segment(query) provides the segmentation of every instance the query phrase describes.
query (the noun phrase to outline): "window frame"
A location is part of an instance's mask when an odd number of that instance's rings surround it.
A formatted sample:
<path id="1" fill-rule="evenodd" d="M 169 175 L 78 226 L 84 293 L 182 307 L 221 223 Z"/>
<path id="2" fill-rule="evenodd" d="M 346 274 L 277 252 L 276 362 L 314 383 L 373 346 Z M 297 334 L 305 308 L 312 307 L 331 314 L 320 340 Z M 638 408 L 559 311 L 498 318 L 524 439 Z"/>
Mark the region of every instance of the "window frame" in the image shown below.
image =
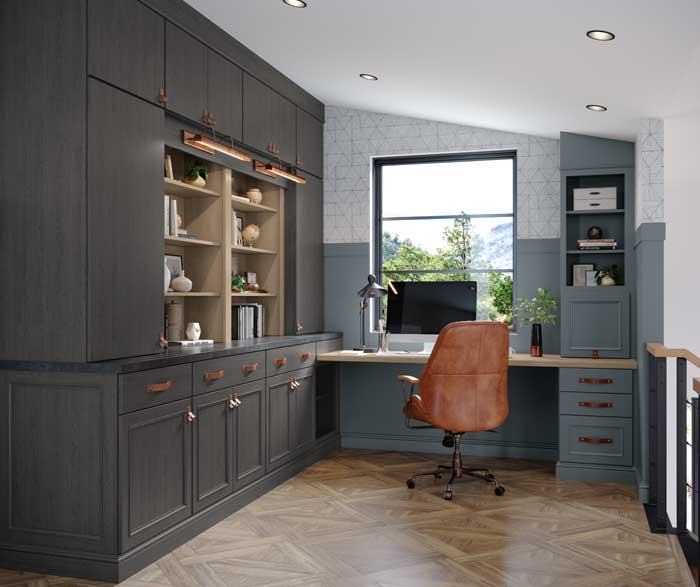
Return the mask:
<path id="1" fill-rule="evenodd" d="M 383 220 L 418 220 L 451 219 L 459 215 L 449 215 L 393 217 L 384 218 L 382 212 L 382 171 L 385 166 L 394 166 L 420 164 L 498 160 L 511 160 L 513 168 L 512 179 L 513 183 L 512 190 L 513 252 L 511 269 L 471 269 L 468 273 L 511 273 L 513 282 L 513 293 L 515 302 L 516 285 L 515 281 L 517 262 L 516 248 L 517 238 L 517 149 L 430 154 L 384 157 L 376 157 L 372 159 L 372 232 L 371 245 L 373 249 L 371 253 L 371 271 L 376 275 L 378 282 L 382 283 L 383 249 Z M 467 214 L 467 218 L 501 218 L 509 216 L 501 213 L 487 214 Z M 460 273 L 464 270 L 414 270 L 413 273 Z M 378 310 L 373 303 L 371 324 L 375 324 Z"/>

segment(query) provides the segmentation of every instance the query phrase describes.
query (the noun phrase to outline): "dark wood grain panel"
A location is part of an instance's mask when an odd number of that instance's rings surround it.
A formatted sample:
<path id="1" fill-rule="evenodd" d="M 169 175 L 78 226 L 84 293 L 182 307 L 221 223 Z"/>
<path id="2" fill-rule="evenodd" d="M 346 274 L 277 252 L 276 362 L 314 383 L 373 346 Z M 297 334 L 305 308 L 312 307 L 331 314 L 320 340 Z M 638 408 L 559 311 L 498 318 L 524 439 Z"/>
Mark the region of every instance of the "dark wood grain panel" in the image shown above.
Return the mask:
<path id="1" fill-rule="evenodd" d="M 210 49 L 207 53 L 207 108 L 216 121 L 216 130 L 238 141 L 242 141 L 243 127 L 243 75 L 241 69 Z"/>
<path id="2" fill-rule="evenodd" d="M 306 112 L 302 108 L 297 108 L 297 158 L 296 165 L 300 168 L 320 178 L 323 178 L 323 123 Z"/>
<path id="3" fill-rule="evenodd" d="M 187 364 L 170 366 L 131 373 L 119 376 L 119 407 L 120 413 L 125 413 L 155 406 L 191 397 L 193 393 L 192 378 L 192 364 Z"/>
<path id="4" fill-rule="evenodd" d="M 88 0 L 88 73 L 154 103 L 160 104 L 159 91 L 164 86 L 164 18 L 136 0 Z"/>
<path id="5" fill-rule="evenodd" d="M 206 93 L 207 89 L 207 49 L 203 44 L 170 22 L 166 22 L 166 55 L 165 60 L 167 104 L 167 109 L 191 120 L 201 122 L 203 113 L 207 105 Z"/>
<path id="6" fill-rule="evenodd" d="M 88 186 L 88 234 L 89 240 L 88 273 L 89 277 L 88 306 L 89 360 L 94 361 L 149 354 L 159 352 L 159 334 L 163 327 L 163 291 L 162 274 L 164 246 L 162 236 L 163 110 L 95 80 L 89 81 Z"/>
<path id="7" fill-rule="evenodd" d="M 319 332 L 323 330 L 323 292 L 319 285 L 323 283 L 324 276 L 323 267 L 323 182 L 312 176 L 305 176 L 308 182 L 300 188 L 297 198 L 297 220 L 298 224 L 295 253 L 296 259 L 296 288 L 297 320 L 304 326 L 303 333 Z"/>
<path id="8" fill-rule="evenodd" d="M 292 418 L 293 426 L 293 451 L 297 454 L 312 445 L 315 439 L 316 405 L 315 369 L 304 369 L 293 374 L 295 379 L 299 385 L 293 393 L 294 397 Z"/>
<path id="9" fill-rule="evenodd" d="M 273 92 L 266 86 L 255 78 L 245 73 L 243 73 L 243 141 L 248 145 L 263 152 L 270 152 L 270 146 L 273 141 L 271 119 L 273 108 Z"/>
<path id="10" fill-rule="evenodd" d="M 293 398 L 291 394 L 290 383 L 291 379 L 288 374 L 267 379 L 267 390 L 268 412 L 267 416 L 268 444 L 267 470 L 270 471 L 286 463 L 292 457 L 293 443 L 293 408 L 292 404 Z"/>
<path id="11" fill-rule="evenodd" d="M 283 161 L 294 164 L 297 158 L 297 146 L 296 107 L 293 103 L 282 96 L 274 92 L 272 97 L 273 105 L 272 116 L 271 121 L 273 125 L 273 141 L 276 146 L 276 156 Z"/>
<path id="12" fill-rule="evenodd" d="M 85 0 L 67 0 L 60 2 L 45 2 L 41 0 L 4 0 L 0 5 L 0 76 L 2 83 L 0 94 L 0 152 L 0 273 L 8 277 L 0 294 L 0 321 L 3 325 L 3 334 L 0 338 L 0 359 L 82 361 L 86 359 L 85 260 L 86 254 L 85 223 L 86 43 Z"/>
<path id="13" fill-rule="evenodd" d="M 265 475 L 266 447 L 267 436 L 266 431 L 266 405 L 265 380 L 235 387 L 234 392 L 241 403 L 234 412 L 235 448 L 236 452 L 235 467 L 235 489 L 238 490 Z"/>

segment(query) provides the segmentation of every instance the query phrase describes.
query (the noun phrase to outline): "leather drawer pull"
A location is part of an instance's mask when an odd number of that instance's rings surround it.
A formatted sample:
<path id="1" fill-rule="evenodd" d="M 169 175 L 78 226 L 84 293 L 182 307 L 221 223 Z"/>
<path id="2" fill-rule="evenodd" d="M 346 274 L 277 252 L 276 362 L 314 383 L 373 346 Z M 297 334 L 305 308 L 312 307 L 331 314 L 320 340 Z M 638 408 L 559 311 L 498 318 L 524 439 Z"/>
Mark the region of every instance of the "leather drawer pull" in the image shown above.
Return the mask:
<path id="1" fill-rule="evenodd" d="M 257 371 L 258 365 L 258 363 L 254 363 L 256 364 L 244 365 L 240 368 L 243 373 L 249 373 Z"/>
<path id="2" fill-rule="evenodd" d="M 208 381 L 212 381 L 217 380 L 223 378 L 225 374 L 224 370 L 218 370 L 220 371 L 212 372 L 206 372 L 204 375 L 204 380 L 208 382 Z"/>
<path id="3" fill-rule="evenodd" d="M 274 361 L 274 365 L 277 366 L 283 366 L 287 364 L 287 358 L 286 356 L 280 359 L 275 359 Z"/>
<path id="4" fill-rule="evenodd" d="M 578 381 L 580 383 L 598 385 L 603 385 L 610 384 L 614 383 L 613 379 L 605 378 L 600 379 L 596 378 L 579 378 Z"/>
<path id="5" fill-rule="evenodd" d="M 597 402 L 581 401 L 577 403 L 579 407 L 594 408 L 612 408 L 614 403 L 610 402 Z"/>
<path id="6" fill-rule="evenodd" d="M 167 391 L 171 389 L 173 384 L 171 380 L 169 380 L 162 383 L 154 384 L 148 384 L 146 387 L 146 391 L 149 393 L 158 393 Z"/>
<path id="7" fill-rule="evenodd" d="M 301 361 L 305 361 L 309 360 L 310 356 L 311 356 L 310 353 L 306 352 L 300 354 L 299 357 Z"/>
<path id="8" fill-rule="evenodd" d="M 242 403 L 240 399 L 238 398 L 236 394 L 230 394 L 229 397 L 228 401 L 228 405 L 230 409 L 234 409 L 238 408 L 241 404 Z"/>
<path id="9" fill-rule="evenodd" d="M 190 423 L 194 422 L 197 418 L 196 414 L 192 411 L 192 406 L 187 406 L 185 418 L 188 423 Z"/>
<path id="10" fill-rule="evenodd" d="M 614 439 L 610 438 L 590 437 L 578 437 L 578 441 L 582 443 L 595 444 L 612 444 Z"/>

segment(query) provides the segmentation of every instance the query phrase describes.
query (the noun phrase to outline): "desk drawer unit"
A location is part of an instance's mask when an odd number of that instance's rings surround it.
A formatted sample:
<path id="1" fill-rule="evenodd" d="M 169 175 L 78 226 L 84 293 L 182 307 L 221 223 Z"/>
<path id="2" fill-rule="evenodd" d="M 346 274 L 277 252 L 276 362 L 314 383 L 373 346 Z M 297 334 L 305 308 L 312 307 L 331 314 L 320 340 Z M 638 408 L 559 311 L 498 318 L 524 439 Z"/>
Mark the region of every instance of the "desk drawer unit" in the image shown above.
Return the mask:
<path id="1" fill-rule="evenodd" d="M 632 419 L 626 418 L 571 416 L 560 416 L 560 461 L 601 465 L 613 465 L 628 466 L 632 465 L 633 453 L 633 432 Z"/>
<path id="2" fill-rule="evenodd" d="M 307 343 L 309 344 L 296 345 L 267 351 L 267 376 L 270 377 L 289 372 L 314 366 L 316 361 L 316 343 Z"/>
<path id="3" fill-rule="evenodd" d="M 576 392 L 604 393 L 625 394 L 632 394 L 633 390 L 633 370 L 601 369 L 560 369 L 559 382 L 559 391 Z"/>
<path id="4" fill-rule="evenodd" d="M 121 414 L 159 405 L 191 397 L 192 393 L 192 364 L 184 364 L 132 373 L 119 376 L 119 413 Z"/>
<path id="5" fill-rule="evenodd" d="M 194 364 L 193 374 L 194 388 L 194 393 L 199 394 L 230 387 L 265 378 L 265 351 L 256 352 L 203 361 Z"/>
<path id="6" fill-rule="evenodd" d="M 616 417 L 631 418 L 633 415 L 633 398 L 631 394 L 617 394 L 595 393 L 571 392 L 561 392 L 559 396 L 559 411 L 561 415 L 609 417 Z"/>

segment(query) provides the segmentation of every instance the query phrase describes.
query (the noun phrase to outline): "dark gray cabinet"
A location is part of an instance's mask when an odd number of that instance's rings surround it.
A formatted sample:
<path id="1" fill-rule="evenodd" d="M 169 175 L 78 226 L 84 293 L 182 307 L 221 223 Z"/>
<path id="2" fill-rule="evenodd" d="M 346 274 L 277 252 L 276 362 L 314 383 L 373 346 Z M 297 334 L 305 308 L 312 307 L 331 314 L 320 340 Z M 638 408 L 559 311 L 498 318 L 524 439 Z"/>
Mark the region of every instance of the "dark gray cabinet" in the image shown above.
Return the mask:
<path id="1" fill-rule="evenodd" d="M 323 177 L 323 123 L 297 106 L 297 121 L 296 125 L 297 139 L 297 153 L 296 166 L 318 177 Z"/>
<path id="2" fill-rule="evenodd" d="M 232 413 L 235 408 L 229 388 L 195 397 L 194 412 L 196 416 L 193 428 L 193 509 L 195 513 L 222 499 L 233 492 L 234 474 L 235 435 Z"/>
<path id="3" fill-rule="evenodd" d="M 264 379 L 235 387 L 233 391 L 236 399 L 240 402 L 232 412 L 235 449 L 235 470 L 234 489 L 238 490 L 259 479 L 265 474 L 267 433 L 266 432 L 266 388 Z"/>
<path id="4" fill-rule="evenodd" d="M 243 80 L 243 139 L 245 143 L 260 151 L 268 153 L 286 162 L 294 164 L 296 160 L 296 148 L 297 142 L 296 131 L 296 108 L 294 104 L 249 74 L 244 73 Z"/>
<path id="5" fill-rule="evenodd" d="M 125 415 L 119 417 L 119 463 L 121 538 L 122 551 L 126 551 L 180 522 L 192 515 L 192 431 L 193 421 L 187 416 L 191 409 L 190 400 L 183 400 Z"/>
<path id="6" fill-rule="evenodd" d="M 162 330 L 163 296 L 162 274 L 164 247 L 162 236 L 162 203 L 163 161 L 163 110 L 96 80 L 89 79 L 88 86 L 87 235 L 89 244 L 87 260 L 87 304 L 88 360 L 95 361 L 142 355 L 159 352 L 159 335 Z"/>
<path id="7" fill-rule="evenodd" d="M 166 50 L 165 61 L 167 105 L 167 109 L 193 121 L 204 122 L 203 116 L 207 106 L 207 48 L 196 39 L 170 22 L 166 22 Z"/>
<path id="8" fill-rule="evenodd" d="M 299 334 L 323 331 L 323 315 L 324 309 L 322 284 L 324 279 L 323 272 L 323 182 L 312 176 L 304 175 L 307 183 L 296 187 L 295 192 L 285 199 L 285 212 L 288 223 L 285 233 L 286 264 L 285 273 L 285 330 L 287 334 Z"/>
<path id="9" fill-rule="evenodd" d="M 206 109 L 213 119 L 216 131 L 224 134 L 238 141 L 242 141 L 243 121 L 242 70 L 212 50 L 207 50 L 207 104 Z"/>
<path id="10" fill-rule="evenodd" d="M 161 103 L 161 92 L 164 88 L 164 30 L 165 22 L 163 18 L 137 0 L 89 0 L 87 29 L 88 33 L 88 73 L 151 102 Z"/>
<path id="11" fill-rule="evenodd" d="M 292 417 L 292 451 L 296 454 L 308 448 L 315 440 L 315 415 L 316 401 L 315 372 L 313 368 L 297 371 L 294 377 L 297 387 L 293 390 Z"/>

